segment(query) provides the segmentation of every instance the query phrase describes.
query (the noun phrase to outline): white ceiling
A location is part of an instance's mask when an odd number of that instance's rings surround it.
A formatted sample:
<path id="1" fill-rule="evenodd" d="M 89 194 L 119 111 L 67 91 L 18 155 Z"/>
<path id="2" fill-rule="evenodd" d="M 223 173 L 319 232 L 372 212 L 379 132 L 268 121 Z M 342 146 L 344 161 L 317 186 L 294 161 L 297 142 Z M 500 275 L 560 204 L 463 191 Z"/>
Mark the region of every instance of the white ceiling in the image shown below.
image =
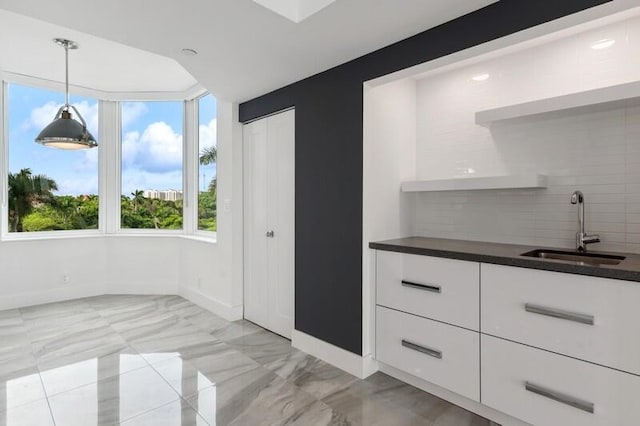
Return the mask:
<path id="1" fill-rule="evenodd" d="M 56 82 L 63 82 L 65 74 L 64 65 L 64 49 L 53 42 L 52 38 L 59 37 L 70 39 L 79 43 L 80 48 L 69 52 L 70 81 L 73 86 L 89 88 L 105 92 L 146 92 L 187 91 L 197 85 L 197 81 L 174 59 L 127 46 L 104 39 L 0 9 L 0 70 L 20 75 L 32 76 Z"/>
<path id="2" fill-rule="evenodd" d="M 250 0 L 147 0 L 143 1 L 117 0 L 104 1 L 96 0 L 0 0 L 0 8 L 125 45 L 172 58 L 178 61 L 204 86 L 217 96 L 230 101 L 244 101 L 350 60 L 492 3 L 497 0 L 337 0 L 303 21 L 296 24 Z M 81 84 L 117 87 L 122 84 L 150 84 L 155 78 L 167 81 L 168 75 L 161 66 L 146 66 L 154 56 L 138 56 L 127 53 L 104 41 L 100 45 L 97 40 L 72 31 L 52 35 L 43 30 L 42 37 L 43 46 L 48 45 L 52 37 L 70 37 L 81 43 L 81 49 L 73 53 L 72 67 L 80 67 L 79 60 L 100 63 L 105 67 L 121 67 L 107 76 L 96 74 L 94 82 L 88 81 Z M 20 24 L 12 25 L 13 33 L 0 20 L 0 68 L 6 63 L 15 69 L 20 68 L 20 63 L 38 63 L 30 68 L 44 71 L 57 66 L 62 55 L 54 47 L 48 59 L 33 53 L 36 39 L 22 46 Z M 196 56 L 188 57 L 181 54 L 182 48 L 192 48 L 200 53 Z M 137 77 L 128 81 L 127 72 L 134 72 Z M 80 55 L 92 55 L 84 60 Z"/>

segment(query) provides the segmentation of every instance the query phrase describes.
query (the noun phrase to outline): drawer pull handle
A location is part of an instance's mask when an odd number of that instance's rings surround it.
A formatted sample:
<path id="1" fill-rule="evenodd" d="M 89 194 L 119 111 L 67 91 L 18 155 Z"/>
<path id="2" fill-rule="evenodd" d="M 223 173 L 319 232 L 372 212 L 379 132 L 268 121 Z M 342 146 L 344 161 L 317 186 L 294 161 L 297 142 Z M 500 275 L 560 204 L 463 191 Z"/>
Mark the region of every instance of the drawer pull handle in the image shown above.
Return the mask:
<path id="1" fill-rule="evenodd" d="M 443 353 L 440 351 L 422 346 L 403 339 L 402 342 L 402 346 L 422 353 L 430 356 L 435 358 L 442 359 Z"/>
<path id="2" fill-rule="evenodd" d="M 568 395 L 563 393 L 551 390 L 526 381 L 525 385 L 525 389 L 530 392 L 553 400 L 573 407 L 592 414 L 594 413 L 595 404 Z"/>
<path id="3" fill-rule="evenodd" d="M 423 290 L 436 293 L 441 293 L 441 287 L 439 286 L 427 284 L 420 284 L 404 280 L 401 281 L 402 285 L 402 286 L 417 289 Z"/>
<path id="4" fill-rule="evenodd" d="M 528 312 L 552 317 L 571 321 L 589 325 L 594 325 L 594 316 L 583 314 L 566 311 L 527 303 L 525 306 L 525 310 Z"/>

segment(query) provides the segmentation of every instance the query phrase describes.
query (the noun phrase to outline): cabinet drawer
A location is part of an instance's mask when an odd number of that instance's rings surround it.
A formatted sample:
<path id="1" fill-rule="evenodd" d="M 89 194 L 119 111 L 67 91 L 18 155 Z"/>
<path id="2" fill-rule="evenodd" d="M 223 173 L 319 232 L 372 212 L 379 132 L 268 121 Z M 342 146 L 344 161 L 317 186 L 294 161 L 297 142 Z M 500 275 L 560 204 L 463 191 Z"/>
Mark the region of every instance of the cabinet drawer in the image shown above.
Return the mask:
<path id="1" fill-rule="evenodd" d="M 623 281 L 552 272 L 482 264 L 481 268 L 482 332 L 640 375 L 640 341 L 638 337 L 640 284 Z"/>
<path id="2" fill-rule="evenodd" d="M 448 325 L 382 307 L 376 307 L 376 357 L 379 361 L 407 372 L 415 376 L 479 402 L 479 333 Z"/>
<path id="3" fill-rule="evenodd" d="M 640 377 L 519 344 L 488 336 L 482 335 L 482 403 L 510 415 L 535 425 L 554 426 L 578 425 L 583 426 L 599 425 L 604 426 L 637 426 L 640 422 L 640 406 L 637 402 L 637 397 L 640 393 Z"/>
<path id="4" fill-rule="evenodd" d="M 425 317 L 475 330 L 479 330 L 479 263 L 382 251 L 377 251 L 376 272 L 377 304 Z"/>

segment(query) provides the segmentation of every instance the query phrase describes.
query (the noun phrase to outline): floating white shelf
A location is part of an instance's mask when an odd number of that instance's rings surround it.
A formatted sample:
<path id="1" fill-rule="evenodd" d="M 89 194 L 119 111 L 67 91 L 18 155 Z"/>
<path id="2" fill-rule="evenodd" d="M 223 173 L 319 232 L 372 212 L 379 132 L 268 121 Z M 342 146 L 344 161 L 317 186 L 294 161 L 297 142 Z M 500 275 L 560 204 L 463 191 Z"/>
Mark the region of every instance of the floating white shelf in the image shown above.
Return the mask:
<path id="1" fill-rule="evenodd" d="M 461 178 L 438 180 L 409 181 L 401 183 L 401 192 L 425 192 L 448 191 L 473 190 L 506 189 L 522 189 L 547 188 L 547 175 L 533 174 L 531 175 L 518 175 L 475 177 Z"/>
<path id="2" fill-rule="evenodd" d="M 574 109 L 604 108 L 609 107 L 614 108 L 626 105 L 629 101 L 634 100 L 640 103 L 640 82 L 633 82 L 624 84 L 538 100 L 504 107 L 476 112 L 475 117 L 476 124 L 490 128 L 492 123 L 499 121 Z"/>

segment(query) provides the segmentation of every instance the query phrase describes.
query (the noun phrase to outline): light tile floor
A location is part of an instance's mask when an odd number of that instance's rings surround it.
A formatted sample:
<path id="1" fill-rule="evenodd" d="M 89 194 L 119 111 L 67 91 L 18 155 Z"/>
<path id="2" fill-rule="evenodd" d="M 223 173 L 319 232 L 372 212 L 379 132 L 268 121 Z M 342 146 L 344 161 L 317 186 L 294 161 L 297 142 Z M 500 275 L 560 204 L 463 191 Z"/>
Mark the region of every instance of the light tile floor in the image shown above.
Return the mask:
<path id="1" fill-rule="evenodd" d="M 4 311 L 0 311 L 0 426 L 37 426 L 148 425 L 152 426 L 231 425 L 400 425 L 478 426 L 492 423 L 462 409 L 380 373 L 365 380 L 360 380 L 292 347 L 289 341 L 246 321 L 228 322 L 177 296 L 113 296 L 109 295 Z"/>

